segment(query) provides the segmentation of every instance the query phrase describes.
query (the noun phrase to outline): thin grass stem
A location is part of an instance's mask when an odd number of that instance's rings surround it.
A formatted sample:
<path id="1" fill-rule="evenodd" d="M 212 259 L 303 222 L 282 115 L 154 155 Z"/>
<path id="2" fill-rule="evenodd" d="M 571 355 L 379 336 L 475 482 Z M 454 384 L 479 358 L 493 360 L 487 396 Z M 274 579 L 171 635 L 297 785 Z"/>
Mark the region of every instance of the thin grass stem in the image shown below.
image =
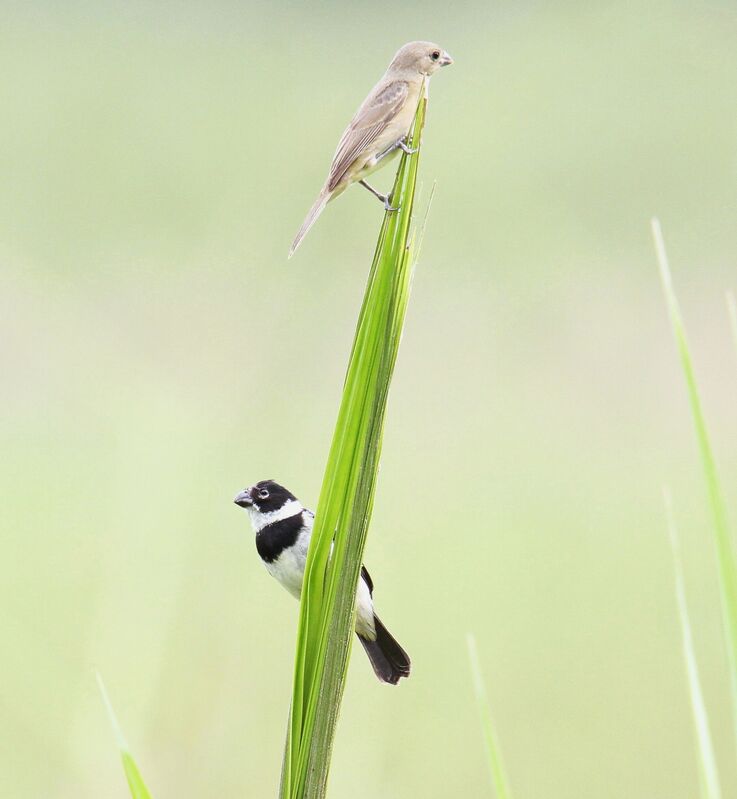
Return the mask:
<path id="1" fill-rule="evenodd" d="M 96 676 L 98 685 L 116 740 L 120 753 L 124 771 L 131 795 L 135 799 L 151 799 L 151 795 L 144 782 L 139 769 L 130 751 L 101 676 L 97 671 Z"/>
<path id="2" fill-rule="evenodd" d="M 467 645 L 475 696 L 487 751 L 489 769 L 492 783 L 497 799 L 512 799 L 512 794 L 506 774 L 496 731 L 480 664 L 475 637 L 471 633 L 467 633 Z"/>
<path id="3" fill-rule="evenodd" d="M 681 311 L 674 288 L 663 236 L 659 221 L 653 217 L 651 224 L 662 284 L 669 313 L 672 329 L 684 376 L 701 459 L 713 524 L 712 530 L 717 556 L 723 627 L 729 666 L 732 703 L 732 721 L 737 745 L 737 566 L 716 464 L 701 403 Z"/>
<path id="4" fill-rule="evenodd" d="M 726 300 L 730 324 L 730 328 L 736 356 L 737 356 L 737 300 L 733 291 L 729 289 L 726 293 Z"/>
<path id="5" fill-rule="evenodd" d="M 673 559 L 675 590 L 682 640 L 682 645 L 697 744 L 699 768 L 705 799 L 721 799 L 722 795 L 717 765 L 709 724 L 708 715 L 701 685 L 686 597 L 684 576 L 679 537 L 673 514 L 672 500 L 668 487 L 663 487 L 663 494 L 668 533 Z"/>

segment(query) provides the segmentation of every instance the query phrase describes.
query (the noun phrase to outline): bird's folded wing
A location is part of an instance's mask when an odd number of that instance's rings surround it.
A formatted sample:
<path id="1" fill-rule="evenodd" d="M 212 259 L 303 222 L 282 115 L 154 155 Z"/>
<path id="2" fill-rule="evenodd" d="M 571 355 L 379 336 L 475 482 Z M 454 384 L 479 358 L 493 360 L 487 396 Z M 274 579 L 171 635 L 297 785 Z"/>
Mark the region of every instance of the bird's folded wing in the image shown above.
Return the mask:
<path id="1" fill-rule="evenodd" d="M 408 96 L 409 88 L 407 81 L 396 80 L 386 84 L 380 84 L 369 96 L 359 109 L 340 140 L 331 167 L 327 182 L 327 188 L 331 191 L 339 184 L 352 164 L 363 154 L 371 150 L 372 145 L 402 108 Z"/>
<path id="2" fill-rule="evenodd" d="M 366 584 L 369 590 L 369 594 L 372 596 L 374 587 L 373 582 L 365 566 L 361 565 L 360 577 Z M 314 520 L 315 513 L 305 508 L 303 513 L 313 520 Z M 330 556 L 332 556 L 334 545 L 334 540 L 331 544 Z"/>
<path id="3" fill-rule="evenodd" d="M 360 575 L 366 584 L 369 590 L 371 597 L 373 593 L 373 582 L 365 566 L 362 565 Z"/>

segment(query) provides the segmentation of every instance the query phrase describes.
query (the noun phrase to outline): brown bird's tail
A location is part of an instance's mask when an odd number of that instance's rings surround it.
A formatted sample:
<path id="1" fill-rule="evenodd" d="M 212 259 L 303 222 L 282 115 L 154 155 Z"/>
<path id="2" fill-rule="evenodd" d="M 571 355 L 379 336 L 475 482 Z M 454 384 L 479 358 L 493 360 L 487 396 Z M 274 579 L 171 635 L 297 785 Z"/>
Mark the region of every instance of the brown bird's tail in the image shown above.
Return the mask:
<path id="1" fill-rule="evenodd" d="M 330 198 L 330 192 L 325 189 L 323 189 L 308 213 L 293 242 L 290 248 L 288 257 L 291 258 L 294 253 L 307 233 L 313 225 L 323 210 Z"/>
<path id="2" fill-rule="evenodd" d="M 382 623 L 376 615 L 374 621 L 376 633 L 376 641 L 371 641 L 359 635 L 360 640 L 370 660 L 377 677 L 383 682 L 395 685 L 401 677 L 408 677 L 410 672 L 410 659 L 407 654 Z"/>

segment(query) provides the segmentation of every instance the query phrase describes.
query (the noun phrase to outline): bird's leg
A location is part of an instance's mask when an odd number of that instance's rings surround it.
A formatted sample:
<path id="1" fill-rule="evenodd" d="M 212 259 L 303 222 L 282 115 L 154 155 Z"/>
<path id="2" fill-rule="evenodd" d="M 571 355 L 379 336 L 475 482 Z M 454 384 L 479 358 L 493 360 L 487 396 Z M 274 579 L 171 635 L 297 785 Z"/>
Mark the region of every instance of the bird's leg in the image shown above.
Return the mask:
<path id="1" fill-rule="evenodd" d="M 378 154 L 376 157 L 377 164 L 380 161 L 386 156 L 393 152 L 397 149 L 401 149 L 405 153 L 409 155 L 416 153 L 419 148 L 410 148 L 405 141 L 406 137 L 403 137 Z"/>
<path id="2" fill-rule="evenodd" d="M 392 212 L 400 210 L 398 207 L 392 207 L 390 203 L 388 194 L 382 194 L 368 184 L 365 180 L 362 179 L 358 182 L 368 190 L 381 201 L 383 202 L 385 210 Z"/>
<path id="3" fill-rule="evenodd" d="M 383 151 L 379 153 L 376 157 L 376 164 L 380 161 L 385 157 L 396 150 L 398 147 L 398 143 L 394 143 Z"/>

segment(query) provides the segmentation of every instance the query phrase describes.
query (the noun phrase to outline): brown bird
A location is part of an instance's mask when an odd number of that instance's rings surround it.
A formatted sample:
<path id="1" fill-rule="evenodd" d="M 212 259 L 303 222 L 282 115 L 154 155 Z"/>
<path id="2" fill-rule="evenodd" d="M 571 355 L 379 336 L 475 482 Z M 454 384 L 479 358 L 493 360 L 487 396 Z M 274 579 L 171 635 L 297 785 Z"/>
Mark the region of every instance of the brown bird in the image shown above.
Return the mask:
<path id="1" fill-rule="evenodd" d="M 341 137 L 325 184 L 299 230 L 289 251 L 291 257 L 328 202 L 336 197 L 352 184 L 357 181 L 383 202 L 386 210 L 398 210 L 391 208 L 388 195 L 382 194 L 370 186 L 364 178 L 388 162 L 401 150 L 408 153 L 414 152 L 407 145 L 406 138 L 413 120 L 423 87 L 431 75 L 441 67 L 452 64 L 454 60 L 441 47 L 430 42 L 417 41 L 406 44 L 397 52 L 384 75 L 361 105 Z"/>

